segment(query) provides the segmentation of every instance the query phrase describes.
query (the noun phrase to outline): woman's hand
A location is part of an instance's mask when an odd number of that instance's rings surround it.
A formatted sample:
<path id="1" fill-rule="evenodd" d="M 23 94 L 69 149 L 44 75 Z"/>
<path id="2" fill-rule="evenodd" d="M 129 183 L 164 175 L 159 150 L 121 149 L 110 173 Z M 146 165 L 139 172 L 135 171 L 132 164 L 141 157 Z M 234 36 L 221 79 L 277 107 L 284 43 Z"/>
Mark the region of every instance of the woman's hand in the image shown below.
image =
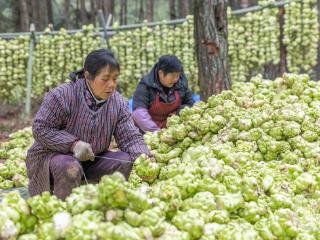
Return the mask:
<path id="1" fill-rule="evenodd" d="M 74 157 L 75 157 L 81 161 L 85 161 L 89 160 L 94 161 L 95 157 L 90 144 L 82 141 L 77 141 L 72 148 L 72 152 L 74 153 Z"/>

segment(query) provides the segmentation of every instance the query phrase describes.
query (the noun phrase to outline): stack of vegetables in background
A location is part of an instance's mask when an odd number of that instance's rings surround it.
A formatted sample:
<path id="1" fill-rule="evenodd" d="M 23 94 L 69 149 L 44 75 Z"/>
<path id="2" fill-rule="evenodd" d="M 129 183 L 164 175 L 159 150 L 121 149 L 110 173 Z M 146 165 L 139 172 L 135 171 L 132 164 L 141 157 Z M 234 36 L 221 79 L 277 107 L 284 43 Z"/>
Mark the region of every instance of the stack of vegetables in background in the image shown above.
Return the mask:
<path id="1" fill-rule="evenodd" d="M 312 72 L 312 67 L 317 65 L 317 53 L 319 38 L 319 23 L 317 18 L 319 14 L 316 7 L 317 1 L 315 0 L 306 0 L 308 1 L 291 2 L 286 9 L 284 31 L 284 43 L 286 47 L 287 54 L 287 58 L 288 70 L 291 72 L 297 72 L 302 71 L 310 73 Z"/>
<path id="2" fill-rule="evenodd" d="M 228 12 L 229 17 L 228 28 L 228 33 L 229 53 L 231 69 L 232 81 L 246 81 L 250 77 L 262 72 L 267 65 L 275 65 L 279 64 L 280 58 L 280 32 L 279 9 L 264 8 L 263 10 L 238 16 L 231 15 L 230 8 Z M 317 64 L 317 53 L 319 38 L 319 29 L 317 4 L 317 0 L 312 0 L 302 1 L 292 1 L 284 7 L 283 43 L 286 50 L 286 59 L 288 71 L 294 73 L 313 73 L 313 69 Z M 265 5 L 277 2 L 272 0 L 259 0 L 259 5 Z"/>
<path id="3" fill-rule="evenodd" d="M 36 46 L 35 57 L 33 68 L 33 96 L 43 96 L 44 93 L 61 83 L 65 82 L 69 73 L 73 71 L 78 70 L 83 66 L 83 62 L 87 54 L 91 51 L 100 48 L 101 40 L 99 36 L 97 38 L 93 25 L 83 26 L 82 32 L 78 32 L 73 35 L 68 34 L 64 29 L 60 30 L 59 34 L 55 35 L 50 35 L 50 31 L 47 29 L 47 34 L 42 35 L 38 38 L 38 42 Z"/>
<path id="4" fill-rule="evenodd" d="M 146 74 L 159 57 L 164 54 L 176 54 L 182 61 L 189 84 L 193 92 L 198 93 L 198 80 L 197 65 L 195 55 L 194 25 L 192 16 L 188 16 L 183 24 L 169 25 L 165 22 L 153 28 L 145 26 L 131 30 L 124 30 L 114 29 L 116 33 L 110 39 L 111 48 L 116 54 L 121 64 L 121 73 L 119 81 L 119 89 L 124 96 L 131 98 L 137 84 L 141 77 Z M 228 10 L 228 32 L 229 56 L 232 81 L 246 81 L 257 74 L 265 71 L 266 67 L 273 66 L 276 70 L 280 60 L 280 32 L 279 9 L 266 7 L 262 10 L 240 15 L 231 15 L 231 9 Z M 51 88 L 65 81 L 69 73 L 82 67 L 85 56 L 92 50 L 106 46 L 101 44 L 101 36 L 92 25 L 83 27 L 83 31 L 72 35 L 61 29 L 59 33 L 53 36 L 48 29 L 45 34 L 38 37 L 34 53 L 33 80 L 33 97 L 40 97 Z M 317 0 L 295 0 L 285 5 L 283 41 L 286 52 L 286 60 L 289 73 L 308 73 L 314 75 L 313 69 L 317 64 L 317 54 L 319 38 L 319 32 L 318 15 L 316 6 Z M 20 37 L 12 40 L 0 40 L 0 98 L 10 102 L 17 100 L 23 101 L 25 96 L 28 49 L 29 37 Z M 275 0 L 261 0 L 257 3 L 262 6 L 275 3 Z"/>
<path id="5" fill-rule="evenodd" d="M 0 190 L 12 188 L 17 187 L 27 186 L 28 182 L 26 174 L 26 167 L 25 163 L 26 155 L 28 148 L 32 145 L 33 141 L 31 127 L 29 127 L 18 131 L 10 135 L 10 140 L 0 144 L 0 159 L 2 160 L 0 163 Z"/>
<path id="6" fill-rule="evenodd" d="M 320 83 L 311 81 L 307 75 L 297 75 L 287 74 L 272 81 L 264 80 L 259 76 L 252 78 L 249 83 L 234 83 L 232 91 L 225 91 L 208 99 L 208 103 L 200 102 L 193 107 L 182 110 L 179 116 L 174 116 L 168 119 L 168 128 L 155 133 L 147 133 L 144 137 L 154 156 L 155 161 L 142 155 L 135 161 L 134 168 L 127 183 L 119 173 L 103 177 L 99 184 L 82 186 L 73 190 L 72 194 L 63 202 L 48 193 L 24 200 L 15 193 L 7 194 L 0 205 L 0 237 L 14 239 L 19 235 L 19 239 L 197 239 L 205 240 L 214 239 L 293 239 L 300 240 L 311 239 L 316 240 L 320 239 Z M 147 176 L 144 181 L 140 176 Z"/>
<path id="7" fill-rule="evenodd" d="M 247 81 L 248 76 L 252 76 L 264 71 L 264 67 L 268 64 L 277 65 L 280 60 L 280 56 L 279 52 L 280 44 L 279 40 L 280 32 L 278 21 L 278 9 L 272 9 L 266 8 L 258 12 L 248 13 L 243 16 L 232 16 L 229 9 L 228 37 L 229 49 L 229 54 L 231 66 L 231 75 L 233 81 Z"/>
<path id="8" fill-rule="evenodd" d="M 26 85 L 27 63 L 28 57 L 29 37 L 21 37 L 23 36 L 10 40 L 4 40 L 0 38 L 0 97 L 2 101 L 12 102 L 20 100 L 25 96 L 26 92 Z"/>

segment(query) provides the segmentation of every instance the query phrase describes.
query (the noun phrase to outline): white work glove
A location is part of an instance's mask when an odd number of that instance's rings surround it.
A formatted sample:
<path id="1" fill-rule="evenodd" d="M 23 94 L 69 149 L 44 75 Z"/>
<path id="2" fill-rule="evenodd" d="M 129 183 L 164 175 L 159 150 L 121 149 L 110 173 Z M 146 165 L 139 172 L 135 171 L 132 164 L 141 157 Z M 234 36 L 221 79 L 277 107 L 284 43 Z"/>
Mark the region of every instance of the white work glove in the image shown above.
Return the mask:
<path id="1" fill-rule="evenodd" d="M 79 142 L 76 142 L 72 149 L 73 154 L 74 152 L 74 157 L 75 157 L 81 161 L 85 161 L 89 160 L 94 161 L 95 157 L 90 144 L 82 141 L 77 141 Z"/>

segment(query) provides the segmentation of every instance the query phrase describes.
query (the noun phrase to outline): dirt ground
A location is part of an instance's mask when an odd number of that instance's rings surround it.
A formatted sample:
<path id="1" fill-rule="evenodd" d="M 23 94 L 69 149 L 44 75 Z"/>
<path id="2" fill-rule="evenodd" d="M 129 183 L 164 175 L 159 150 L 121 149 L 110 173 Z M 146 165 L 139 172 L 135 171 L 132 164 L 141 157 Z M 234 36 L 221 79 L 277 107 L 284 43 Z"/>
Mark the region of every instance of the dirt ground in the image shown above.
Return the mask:
<path id="1" fill-rule="evenodd" d="M 35 114 L 38 110 L 41 102 L 38 100 L 39 101 L 34 101 L 32 105 L 32 110 L 31 117 L 27 118 L 24 116 L 25 106 L 21 104 L 12 105 L 6 104 L 0 104 L 0 143 L 5 141 L 8 140 L 10 134 L 16 131 L 25 127 L 33 125 L 32 124 L 33 118 Z"/>
<path id="2" fill-rule="evenodd" d="M 32 120 L 28 120 L 16 119 L 17 118 L 12 119 L 8 119 L 0 117 L 0 142 L 3 142 L 9 139 L 9 134 L 23 128 L 31 125 Z"/>

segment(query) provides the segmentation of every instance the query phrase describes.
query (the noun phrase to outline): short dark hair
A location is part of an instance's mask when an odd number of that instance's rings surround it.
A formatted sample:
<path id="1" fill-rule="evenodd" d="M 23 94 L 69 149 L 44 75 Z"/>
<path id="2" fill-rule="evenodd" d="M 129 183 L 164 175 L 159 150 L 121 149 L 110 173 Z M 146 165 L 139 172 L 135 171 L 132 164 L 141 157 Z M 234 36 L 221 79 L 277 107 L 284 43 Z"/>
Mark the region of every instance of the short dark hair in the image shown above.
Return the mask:
<path id="1" fill-rule="evenodd" d="M 118 61 L 110 50 L 106 49 L 98 49 L 100 50 L 95 50 L 89 53 L 86 58 L 84 64 L 83 71 L 88 71 L 91 77 L 94 78 L 100 73 L 101 69 L 107 66 L 110 66 L 112 70 L 113 69 L 120 71 L 120 66 Z"/>
<path id="2" fill-rule="evenodd" d="M 169 73 L 178 72 L 180 73 L 183 72 L 183 68 L 180 60 L 174 55 L 164 55 L 160 57 L 158 61 L 158 70 L 162 70 L 163 71 L 165 75 Z"/>

